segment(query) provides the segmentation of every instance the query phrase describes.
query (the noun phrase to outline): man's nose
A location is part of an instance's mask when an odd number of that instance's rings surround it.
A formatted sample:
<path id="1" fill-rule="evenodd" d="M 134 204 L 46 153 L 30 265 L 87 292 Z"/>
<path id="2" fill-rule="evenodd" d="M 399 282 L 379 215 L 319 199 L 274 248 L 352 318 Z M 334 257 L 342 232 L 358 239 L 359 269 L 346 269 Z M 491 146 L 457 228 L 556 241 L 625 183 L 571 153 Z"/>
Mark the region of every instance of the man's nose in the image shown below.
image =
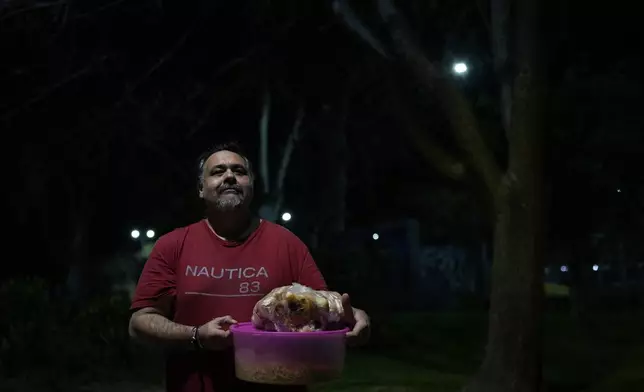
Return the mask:
<path id="1" fill-rule="evenodd" d="M 229 181 L 233 180 L 233 181 L 237 179 L 232 171 L 232 170 L 227 170 L 224 174 L 224 181 Z"/>

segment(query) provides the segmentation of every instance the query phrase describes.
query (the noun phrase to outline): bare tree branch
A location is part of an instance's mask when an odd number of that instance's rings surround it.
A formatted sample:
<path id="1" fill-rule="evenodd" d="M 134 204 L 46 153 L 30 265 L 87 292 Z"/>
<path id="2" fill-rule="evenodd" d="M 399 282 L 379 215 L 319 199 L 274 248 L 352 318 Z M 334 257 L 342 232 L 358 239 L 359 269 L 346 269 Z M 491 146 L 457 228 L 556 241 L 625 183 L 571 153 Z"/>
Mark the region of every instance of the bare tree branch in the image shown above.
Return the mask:
<path id="1" fill-rule="evenodd" d="M 267 54 L 270 48 L 271 49 L 280 38 L 287 34 L 295 24 L 295 21 L 290 21 L 281 28 L 279 30 L 271 41 L 256 45 L 248 50 L 243 54 L 216 68 L 208 78 L 210 82 L 214 81 L 219 77 L 229 71 L 237 65 L 241 63 L 246 62 L 258 54 Z M 189 95 L 187 101 L 190 102 L 200 96 L 206 89 L 205 85 L 204 87 L 196 89 L 193 93 Z"/>
<path id="2" fill-rule="evenodd" d="M 274 187 L 268 188 L 270 181 L 270 173 L 267 168 L 267 166 L 260 168 L 262 179 L 265 184 L 265 188 L 264 195 L 266 199 L 260 209 L 259 213 L 262 218 L 271 221 L 276 221 L 284 201 L 284 184 L 295 146 L 301 137 L 301 129 L 305 114 L 304 105 L 301 105 L 298 110 L 294 124 L 287 138 L 285 148 L 282 154 L 279 168 L 276 173 Z M 260 126 L 260 145 L 260 160 L 263 161 L 268 158 L 268 151 L 263 149 L 268 146 L 268 123 L 265 125 Z M 267 92 L 264 97 L 264 103 L 263 118 L 268 116 L 268 112 L 270 109 L 270 96 Z M 271 193 L 265 189 L 272 189 Z"/>
<path id="3" fill-rule="evenodd" d="M 304 105 L 301 105 L 298 110 L 295 122 L 286 142 L 286 146 L 282 156 L 281 164 L 276 179 L 276 190 L 278 193 L 282 193 L 286 176 L 293 151 L 296 144 L 300 139 L 301 135 L 301 127 L 305 114 Z"/>
<path id="4" fill-rule="evenodd" d="M 367 43 L 382 56 L 386 58 L 389 57 L 384 47 L 380 42 L 364 24 L 362 23 L 346 0 L 334 0 L 332 4 L 334 12 L 342 18 L 345 24 L 362 38 Z"/>
<path id="5" fill-rule="evenodd" d="M 67 10 L 69 7 L 68 1 L 56 1 L 58 2 L 42 3 L 38 3 L 28 7 L 9 12 L 6 14 L 0 17 L 0 21 L 3 21 L 21 14 L 38 10 L 58 6 L 65 6 L 66 10 L 63 16 L 63 25 L 67 20 Z M 84 19 L 85 18 L 91 17 L 104 11 L 119 5 L 128 0 L 116 0 L 103 5 L 91 11 L 75 15 L 70 18 L 70 20 Z"/>
<path id="6" fill-rule="evenodd" d="M 94 10 L 87 12 L 81 14 L 75 15 L 71 18 L 72 20 L 81 19 L 89 17 L 91 17 L 108 9 L 112 8 L 119 5 L 128 0 L 116 0 L 98 7 Z"/>
<path id="7" fill-rule="evenodd" d="M 441 70 L 430 62 L 422 51 L 412 40 L 405 21 L 396 9 L 390 0 L 378 0 L 378 7 L 381 16 L 388 28 L 395 47 L 406 61 L 419 80 L 429 89 L 434 90 L 441 97 L 440 101 L 450 123 L 458 143 L 463 150 L 468 153 L 472 166 L 481 176 L 488 190 L 492 195 L 496 195 L 502 175 L 501 171 L 491 151 L 481 136 L 479 126 L 471 105 L 463 94 L 451 80 L 447 79 Z"/>
<path id="8" fill-rule="evenodd" d="M 165 64 L 169 59 L 173 57 L 184 44 L 192 32 L 194 27 L 188 29 L 172 47 L 166 52 L 140 77 L 138 81 L 128 87 L 123 94 L 120 100 L 114 105 L 117 107 L 121 106 L 139 86 L 143 84 L 151 75 Z"/>
<path id="9" fill-rule="evenodd" d="M 44 3 L 39 3 L 20 9 L 8 12 L 8 13 L 0 17 L 0 22 L 24 13 L 30 12 L 46 8 L 55 7 L 55 6 L 64 5 L 68 2 L 65 1 L 56 1 L 58 2 Z"/>
<path id="10" fill-rule="evenodd" d="M 255 56 L 268 50 L 274 45 L 275 41 L 270 42 L 261 44 L 254 46 L 239 56 L 232 59 L 220 66 L 216 68 L 208 78 L 209 82 L 201 85 L 193 91 L 186 99 L 188 105 L 202 94 L 209 89 L 208 85 L 240 64 L 246 63 Z M 204 126 L 213 114 L 214 110 L 221 102 L 220 98 L 221 94 L 213 96 L 208 103 L 206 109 L 200 117 L 195 126 L 191 128 L 186 137 L 191 138 Z M 287 33 L 294 24 L 293 22 L 290 22 L 278 32 L 278 37 L 282 36 Z M 229 91 L 239 91 L 243 85 L 251 79 L 245 81 L 241 81 L 233 88 Z M 228 94 L 225 98 L 232 102 Z"/>
<path id="11" fill-rule="evenodd" d="M 491 30 L 490 21 L 488 20 L 488 16 L 483 7 L 481 3 L 481 0 L 475 0 L 479 13 L 484 24 L 488 31 L 489 33 Z"/>
<path id="12" fill-rule="evenodd" d="M 263 189 L 265 194 L 270 194 L 270 177 L 268 153 L 268 130 L 271 105 L 271 98 L 268 86 L 266 86 L 264 92 L 263 97 L 262 114 L 261 114 L 259 130 L 260 134 L 260 173 L 263 183 Z"/>
<path id="13" fill-rule="evenodd" d="M 220 66 L 215 69 L 213 73 L 209 77 L 209 82 L 216 81 L 220 76 L 225 74 L 237 66 L 246 62 L 255 55 L 262 50 L 267 48 L 269 45 L 260 45 L 253 47 L 240 56 L 232 59 Z M 202 87 L 195 90 L 187 97 L 187 101 L 191 102 L 202 94 L 206 89 L 205 85 L 202 85 Z"/>
<path id="14" fill-rule="evenodd" d="M 381 17 L 386 24 L 388 28 L 395 47 L 401 56 L 405 59 L 421 82 L 429 89 L 434 90 L 444 98 L 441 102 L 451 124 L 460 147 L 467 152 L 472 165 L 481 176 L 489 192 L 495 195 L 502 175 L 493 155 L 485 143 L 480 134 L 477 121 L 470 104 L 454 84 L 444 76 L 442 72 L 426 58 L 418 46 L 414 44 L 405 22 L 390 0 L 378 0 L 378 7 Z M 419 147 L 423 155 L 430 160 L 438 170 L 452 178 L 458 178 L 464 174 L 465 166 L 454 159 L 416 125 L 407 123 L 406 130 Z M 377 46 L 373 46 L 370 40 L 373 36 L 363 24 L 357 29 L 347 22 L 357 20 L 346 0 L 337 0 L 334 4 L 334 10 L 342 15 L 346 23 L 376 50 L 380 53 Z"/>
<path id="15" fill-rule="evenodd" d="M 501 90 L 500 103 L 503 128 L 507 136 L 510 131 L 511 123 L 512 94 L 511 79 L 509 63 L 509 46 L 508 42 L 510 9 L 510 0 L 491 0 L 491 35 L 494 59 L 494 66 L 501 85 Z"/>
<path id="16" fill-rule="evenodd" d="M 69 4 L 65 4 L 64 8 L 63 6 L 57 17 L 57 19 L 61 19 L 60 26 L 61 26 L 61 30 L 65 27 L 68 19 L 68 17 L 70 6 Z M 59 14 L 62 13 L 62 16 Z"/>
<path id="17" fill-rule="evenodd" d="M 92 61 L 88 65 L 59 81 L 45 88 L 35 96 L 29 99 L 21 105 L 2 114 L 2 121 L 8 121 L 19 114 L 24 110 L 36 103 L 45 99 L 58 90 L 68 84 L 86 75 L 97 65 L 96 61 Z M 102 63 L 107 59 L 107 56 L 104 56 L 97 63 Z"/>
<path id="18" fill-rule="evenodd" d="M 298 113 L 295 122 L 287 140 L 285 149 L 283 153 L 280 168 L 277 174 L 275 192 L 276 196 L 273 208 L 272 215 L 276 220 L 284 202 L 284 184 L 289 165 L 291 161 L 293 151 L 301 136 L 300 130 L 305 115 L 304 104 L 298 109 Z"/>
<path id="19" fill-rule="evenodd" d="M 408 108 L 393 81 L 387 78 L 389 91 L 387 103 L 397 114 L 402 123 L 403 129 L 409 136 L 414 146 L 423 157 L 438 171 L 445 176 L 454 180 L 458 180 L 462 179 L 466 171 L 465 165 L 444 149 L 430 134 L 427 130 L 420 128 L 414 118 L 414 116 Z"/>
<path id="20" fill-rule="evenodd" d="M 456 180 L 462 179 L 466 171 L 465 165 L 457 160 L 449 153 L 435 140 L 431 137 L 425 129 L 421 129 L 410 121 L 405 121 L 404 131 L 408 133 L 414 144 L 417 149 L 425 159 L 429 162 L 442 174 L 449 178 Z"/>
<path id="21" fill-rule="evenodd" d="M 186 138 L 191 138 L 200 131 L 203 126 L 207 124 L 209 120 L 212 116 L 216 109 L 220 109 L 220 104 L 224 103 L 231 104 L 235 102 L 236 95 L 240 95 L 243 91 L 243 87 L 253 81 L 255 79 L 247 78 L 243 78 L 238 81 L 230 88 L 223 92 L 219 91 L 215 92 L 213 96 L 206 106 L 206 108 L 202 113 L 195 125 L 190 130 L 186 135 Z"/>
<path id="22" fill-rule="evenodd" d="M 142 147 L 156 154 L 164 164 L 164 168 L 168 170 L 170 174 L 174 175 L 177 181 L 183 184 L 189 182 L 191 178 L 186 178 L 184 166 L 169 151 L 158 144 L 150 141 L 145 138 L 138 138 L 138 144 Z"/>

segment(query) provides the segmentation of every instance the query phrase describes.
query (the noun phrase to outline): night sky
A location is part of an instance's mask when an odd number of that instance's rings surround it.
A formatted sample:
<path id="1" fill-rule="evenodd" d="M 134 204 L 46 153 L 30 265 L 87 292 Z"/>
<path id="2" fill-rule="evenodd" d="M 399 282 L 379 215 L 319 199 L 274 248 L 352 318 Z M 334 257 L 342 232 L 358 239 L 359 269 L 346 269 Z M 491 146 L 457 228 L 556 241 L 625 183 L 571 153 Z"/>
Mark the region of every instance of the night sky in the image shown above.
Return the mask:
<path id="1" fill-rule="evenodd" d="M 196 191 L 196 157 L 210 145 L 234 139 L 242 143 L 257 166 L 262 93 L 269 88 L 273 103 L 270 121 L 270 168 L 277 169 L 281 151 L 300 104 L 305 107 L 304 136 L 295 149 L 286 182 L 286 206 L 310 226 L 318 217 L 314 212 L 325 203 L 325 190 L 341 168 L 321 147 L 330 130 L 341 125 L 343 109 L 348 151 L 347 225 L 360 226 L 406 217 L 416 217 L 429 226 L 451 224 L 440 214 L 446 208 L 481 215 L 470 183 L 447 180 L 426 164 L 402 128 L 408 115 L 458 156 L 447 122 L 437 106 L 438 98 L 418 88 L 396 59 L 384 59 L 341 23 L 327 2 L 93 1 L 28 10 L 30 1 L 0 4 L 0 124 L 4 138 L 10 218 L 7 226 L 15 228 L 16 244 L 37 249 L 36 259 L 48 261 L 15 266 L 26 273 L 65 266 L 78 218 L 87 221 L 85 242 L 93 255 L 107 256 L 128 244 L 131 227 L 150 228 L 162 233 L 200 218 L 201 208 Z M 641 111 L 642 95 L 640 17 L 615 5 L 549 1 L 543 45 L 546 49 L 549 88 L 546 161 L 552 219 L 558 228 L 571 227 L 570 220 L 602 227 L 622 215 L 632 228 L 641 227 L 644 141 L 644 123 Z M 471 71 L 459 81 L 481 115 L 490 145 L 503 162 L 505 144 L 498 141 L 498 117 L 487 26 L 473 0 L 452 2 L 431 1 L 403 9 L 429 57 L 448 69 L 455 60 L 466 61 Z M 390 103 L 392 81 L 403 93 L 405 113 L 397 112 Z M 367 22 L 377 20 L 374 11 L 363 5 L 355 5 Z"/>

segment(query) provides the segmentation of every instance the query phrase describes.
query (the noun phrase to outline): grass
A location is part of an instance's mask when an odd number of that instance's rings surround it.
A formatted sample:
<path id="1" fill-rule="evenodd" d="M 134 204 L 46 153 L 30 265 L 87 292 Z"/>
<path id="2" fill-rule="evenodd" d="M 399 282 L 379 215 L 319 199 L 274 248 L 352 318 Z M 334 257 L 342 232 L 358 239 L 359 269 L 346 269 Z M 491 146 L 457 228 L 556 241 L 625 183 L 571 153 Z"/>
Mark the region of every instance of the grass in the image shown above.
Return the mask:
<path id="1" fill-rule="evenodd" d="M 443 392 L 458 391 L 467 378 L 462 374 L 444 372 L 428 369 L 422 366 L 411 364 L 404 361 L 383 356 L 355 353 L 349 356 L 346 366 L 345 376 L 342 380 L 315 387 L 314 391 L 324 392 L 385 391 L 403 391 L 407 392 L 418 391 L 438 391 Z"/>
<path id="2" fill-rule="evenodd" d="M 476 371 L 483 357 L 486 332 L 486 314 L 474 312 L 416 313 L 372 315 L 373 331 L 371 344 L 367 348 L 349 350 L 343 379 L 315 386 L 313 392 L 372 392 L 381 391 L 404 392 L 458 392 Z M 611 392 L 644 391 L 644 312 L 615 312 L 592 315 L 582 322 L 572 319 L 566 312 L 546 314 L 544 326 L 544 376 L 547 392 Z M 159 391 L 161 365 L 152 368 L 130 369 L 128 373 L 119 374 L 105 368 L 105 373 L 111 376 L 104 379 L 95 374 L 72 384 L 94 384 L 96 388 L 85 389 L 94 392 L 130 392 L 122 383 L 134 379 L 139 386 L 131 390 L 144 391 L 143 385 L 149 385 L 151 391 Z M 28 374 L 30 380 L 41 379 L 38 387 L 27 388 L 23 385 L 0 385 L 0 390 L 29 392 L 58 390 L 74 391 L 79 389 L 63 386 L 68 382 L 58 382 L 60 374 L 50 374 L 51 380 L 42 385 L 46 378 Z"/>
<path id="3" fill-rule="evenodd" d="M 452 313 L 448 314 L 414 314 L 398 315 L 375 333 L 374 349 L 349 352 L 344 376 L 341 380 L 317 386 L 314 392 L 401 391 L 451 392 L 460 390 L 476 370 L 482 358 L 485 336 L 485 315 L 473 313 Z M 644 391 L 644 314 L 626 313 L 595 314 L 582 323 L 576 322 L 567 314 L 547 314 L 544 331 L 544 377 L 547 391 L 609 392 Z"/>
<path id="4" fill-rule="evenodd" d="M 371 348 L 349 351 L 343 379 L 314 387 L 314 391 L 324 392 L 383 391 L 422 391 L 445 392 L 458 391 L 467 382 L 469 375 L 475 371 L 482 356 L 482 344 L 484 340 L 485 318 L 483 314 L 469 313 L 446 313 L 438 314 L 419 313 L 392 315 L 388 317 L 389 321 L 373 319 L 374 329 Z"/>

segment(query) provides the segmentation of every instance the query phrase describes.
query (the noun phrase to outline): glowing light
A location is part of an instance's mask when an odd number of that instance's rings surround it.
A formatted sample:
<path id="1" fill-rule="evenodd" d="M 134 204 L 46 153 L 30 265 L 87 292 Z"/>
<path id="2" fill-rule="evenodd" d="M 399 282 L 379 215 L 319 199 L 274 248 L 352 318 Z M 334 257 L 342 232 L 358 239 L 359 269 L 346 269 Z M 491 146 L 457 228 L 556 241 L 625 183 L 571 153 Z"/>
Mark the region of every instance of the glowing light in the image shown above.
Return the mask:
<path id="1" fill-rule="evenodd" d="M 452 68 L 454 72 L 455 73 L 461 75 L 467 73 L 468 69 L 467 64 L 463 62 L 458 62 L 454 64 Z"/>

